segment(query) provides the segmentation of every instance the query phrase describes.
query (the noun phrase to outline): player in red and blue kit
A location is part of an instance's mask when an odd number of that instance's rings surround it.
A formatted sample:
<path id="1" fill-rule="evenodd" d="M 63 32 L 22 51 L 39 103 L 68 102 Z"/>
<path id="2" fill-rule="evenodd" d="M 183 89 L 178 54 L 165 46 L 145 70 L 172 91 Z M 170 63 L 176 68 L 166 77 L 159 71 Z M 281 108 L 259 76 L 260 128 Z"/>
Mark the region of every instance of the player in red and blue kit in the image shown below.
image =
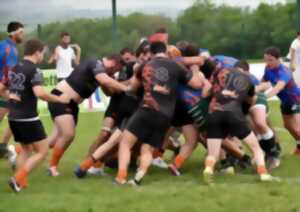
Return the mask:
<path id="1" fill-rule="evenodd" d="M 264 58 L 266 65 L 265 72 L 263 78 L 263 83 L 259 86 L 258 90 L 265 90 L 272 86 L 272 89 L 267 93 L 267 97 L 271 97 L 277 95 L 281 102 L 281 111 L 283 118 L 285 128 L 289 131 L 296 141 L 297 146 L 294 155 L 300 155 L 300 90 L 295 83 L 290 70 L 280 62 L 280 50 L 276 47 L 270 47 L 265 50 L 264 54 Z"/>
<path id="2" fill-rule="evenodd" d="M 280 165 L 280 157 L 281 148 L 278 142 L 276 142 L 275 135 L 268 121 L 268 104 L 266 95 L 262 92 L 258 92 L 256 95 L 256 102 L 252 105 L 245 104 L 244 112 L 250 116 L 251 120 L 251 126 L 257 137 L 259 141 L 260 147 L 264 150 L 268 167 L 271 169 L 276 168 Z M 242 71 L 248 74 L 252 82 L 256 87 L 260 85 L 260 81 L 252 74 L 249 71 L 250 67 L 247 61 L 241 60 L 236 63 L 235 67 L 239 68 Z"/>
<path id="3" fill-rule="evenodd" d="M 4 117 L 8 112 L 7 106 L 7 100 L 5 100 L 5 92 L 8 85 L 8 74 L 16 65 L 18 61 L 18 55 L 16 45 L 23 41 L 24 33 L 24 27 L 21 23 L 17 22 L 10 22 L 7 27 L 8 38 L 0 42 L 0 121 L 2 121 Z M 3 156 L 8 154 L 7 144 L 11 136 L 11 132 L 9 128 L 6 128 L 2 136 L 0 146 L 0 155 Z M 13 164 L 15 158 L 11 152 L 9 159 Z"/>

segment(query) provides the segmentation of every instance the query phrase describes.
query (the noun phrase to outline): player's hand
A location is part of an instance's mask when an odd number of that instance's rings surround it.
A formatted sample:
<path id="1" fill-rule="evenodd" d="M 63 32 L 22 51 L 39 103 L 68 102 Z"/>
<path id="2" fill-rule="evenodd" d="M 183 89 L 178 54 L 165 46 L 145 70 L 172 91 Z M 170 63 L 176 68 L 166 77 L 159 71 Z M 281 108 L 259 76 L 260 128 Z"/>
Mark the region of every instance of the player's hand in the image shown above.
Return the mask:
<path id="1" fill-rule="evenodd" d="M 71 44 L 70 46 L 76 49 L 77 50 L 81 50 L 81 47 L 77 44 Z"/>
<path id="2" fill-rule="evenodd" d="M 294 71 L 296 70 L 296 65 L 293 63 L 291 63 L 290 66 L 291 71 L 295 72 Z"/>
<path id="3" fill-rule="evenodd" d="M 65 104 L 66 104 L 70 103 L 71 99 L 67 94 L 61 94 L 63 95 L 59 96 L 59 102 Z"/>

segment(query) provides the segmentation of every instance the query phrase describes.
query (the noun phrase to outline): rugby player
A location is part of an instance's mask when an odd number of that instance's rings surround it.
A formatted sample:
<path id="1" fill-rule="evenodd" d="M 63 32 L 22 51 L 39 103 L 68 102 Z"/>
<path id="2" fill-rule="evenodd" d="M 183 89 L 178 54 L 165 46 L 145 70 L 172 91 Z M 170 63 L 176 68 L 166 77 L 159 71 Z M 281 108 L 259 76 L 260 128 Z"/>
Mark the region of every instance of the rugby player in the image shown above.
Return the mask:
<path id="1" fill-rule="evenodd" d="M 129 95 L 123 92 L 121 93 L 117 93 L 112 95 L 108 108 L 105 113 L 104 124 L 111 123 L 113 124 L 109 125 L 103 125 L 105 126 L 104 130 L 103 127 L 95 142 L 90 146 L 89 153 L 86 159 L 82 164 L 86 164 L 80 166 L 81 168 L 77 168 L 75 171 L 79 177 L 79 172 L 83 174 L 80 175 L 85 175 L 85 170 L 86 172 L 88 168 L 88 174 L 95 174 L 100 175 L 104 174 L 103 169 L 103 163 L 98 160 L 103 158 L 107 152 L 112 150 L 116 146 L 118 142 L 118 138 L 122 131 L 123 127 L 126 123 L 128 118 L 130 117 L 137 107 L 139 102 L 137 96 L 133 95 Z M 125 65 L 123 69 L 119 72 L 117 80 L 121 82 L 125 82 L 129 80 L 133 75 L 133 67 L 136 61 L 135 55 L 133 51 L 129 48 L 125 48 L 120 51 L 120 53 L 123 61 Z M 95 160 L 97 159 L 96 164 L 91 160 L 91 156 Z M 103 152 L 103 145 L 108 150 Z M 113 125 L 115 128 L 114 132 L 112 132 Z M 101 146 L 101 148 L 97 148 Z"/>
<path id="2" fill-rule="evenodd" d="M 246 106 L 246 108 L 251 107 L 244 112 L 249 113 L 251 120 L 250 119 L 251 126 L 257 137 L 259 141 L 261 147 L 264 151 L 266 155 L 266 161 L 270 169 L 277 168 L 280 164 L 280 157 L 281 148 L 279 144 L 275 139 L 275 135 L 273 131 L 269 125 L 267 115 L 268 109 L 268 105 L 267 98 L 265 94 L 261 92 L 258 92 L 255 104 L 251 106 Z M 259 86 L 260 82 L 255 76 L 249 73 L 249 64 L 243 60 L 239 60 L 234 66 L 238 68 L 246 73 L 248 73 L 251 79 L 255 86 Z"/>
<path id="3" fill-rule="evenodd" d="M 144 90 L 143 100 L 141 105 L 130 119 L 121 139 L 119 149 L 119 164 L 118 173 L 115 182 L 119 184 L 125 184 L 127 181 L 127 171 L 130 160 L 131 151 L 130 150 L 138 140 L 142 143 L 140 161 L 140 165 L 134 179 L 130 182 L 134 184 L 139 184 L 146 173 L 152 161 L 154 148 L 161 148 L 165 135 L 170 126 L 170 122 L 175 108 L 176 96 L 176 88 L 179 82 L 186 83 L 195 88 L 201 88 L 202 83 L 198 73 L 193 73 L 180 66 L 175 62 L 167 58 L 166 45 L 162 42 L 155 42 L 150 44 L 150 50 L 154 57 L 154 58 L 147 63 L 141 66 L 132 80 L 131 86 L 134 90 L 142 86 Z"/>
<path id="4" fill-rule="evenodd" d="M 222 141 L 228 137 L 236 137 L 244 141 L 250 148 L 254 156 L 257 168 L 257 172 L 259 175 L 261 181 L 272 181 L 276 179 L 269 175 L 265 165 L 264 155 L 254 134 L 247 125 L 247 122 L 242 110 L 243 102 L 253 103 L 255 99 L 255 88 L 249 76 L 236 69 L 232 70 L 228 68 L 223 68 L 213 74 L 212 84 L 213 88 L 212 90 L 213 95 L 210 107 L 209 115 L 207 119 L 207 142 L 208 154 L 205 160 L 205 168 L 203 172 L 204 181 L 211 184 L 216 162 L 219 160 Z"/>
<path id="5" fill-rule="evenodd" d="M 281 102 L 281 111 L 285 128 L 289 131 L 294 138 L 296 142 L 296 148 L 294 152 L 295 155 L 300 155 L 300 92 L 300 88 L 296 84 L 293 79 L 292 72 L 285 66 L 281 63 L 280 58 L 281 54 L 280 50 L 276 47 L 270 47 L 265 50 L 264 54 L 264 58 L 266 65 L 265 72 L 262 81 L 263 81 L 257 90 L 260 91 L 264 91 L 271 87 L 273 88 L 265 95 L 269 98 L 277 95 Z"/>
<path id="6" fill-rule="evenodd" d="M 0 81 L 1 79 L 0 86 L 0 91 L 4 92 L 8 82 L 8 72 L 17 64 L 18 60 L 18 54 L 16 45 L 22 43 L 25 33 L 23 24 L 19 22 L 10 22 L 7 27 L 8 38 L 0 42 Z M 11 135 L 11 131 L 8 126 L 4 131 L 4 132 L 1 138 L 0 148 L 0 152 L 1 156 L 8 155 L 10 161 L 14 168 L 15 162 L 15 158 L 16 156 L 14 147 L 9 151 L 7 145 L 10 139 Z M 0 96 L 0 121 L 2 121 L 5 116 L 8 112 L 7 105 L 7 100 Z M 20 150 L 20 146 L 15 146 L 18 147 L 18 153 Z"/>
<path id="7" fill-rule="evenodd" d="M 55 125 L 53 140 L 50 142 L 53 146 L 53 150 L 49 165 L 49 172 L 50 176 L 58 176 L 59 174 L 57 167 L 62 156 L 74 139 L 79 109 L 78 105 L 85 99 L 90 97 L 95 91 L 99 85 L 103 88 L 111 93 L 125 91 L 129 88 L 127 86 L 118 82 L 111 77 L 123 67 L 120 55 L 110 55 L 112 56 L 105 57 L 99 60 L 95 59 L 88 59 L 84 61 L 78 66 L 75 69 L 68 78 L 60 82 L 52 92 L 55 95 L 59 96 L 63 94 L 68 94 L 71 98 L 71 102 L 68 104 L 49 103 L 49 109 Z"/>
<path id="8" fill-rule="evenodd" d="M 58 96 L 46 93 L 43 87 L 43 77 L 36 65 L 43 61 L 45 46 L 40 40 L 30 40 L 26 42 L 24 52 L 24 60 L 17 65 L 9 74 L 9 125 L 12 131 L 15 141 L 22 145 L 22 151 L 18 157 L 18 162 L 17 171 L 14 176 L 10 178 L 9 183 L 10 187 L 16 192 L 20 192 L 23 188 L 27 186 L 27 177 L 32 170 L 46 158 L 48 151 L 48 143 L 43 125 L 39 118 L 37 110 L 37 98 L 50 102 L 67 103 L 71 100 L 66 94 L 64 95 Z"/>

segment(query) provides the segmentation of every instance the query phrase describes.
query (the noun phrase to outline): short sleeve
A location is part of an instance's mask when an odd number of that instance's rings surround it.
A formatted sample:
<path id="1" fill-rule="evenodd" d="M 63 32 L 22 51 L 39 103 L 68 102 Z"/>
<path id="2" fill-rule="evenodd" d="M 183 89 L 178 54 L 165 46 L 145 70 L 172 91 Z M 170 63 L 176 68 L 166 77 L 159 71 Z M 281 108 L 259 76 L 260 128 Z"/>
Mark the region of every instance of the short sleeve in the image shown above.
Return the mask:
<path id="1" fill-rule="evenodd" d="M 40 69 L 35 69 L 31 78 L 31 83 L 32 87 L 34 86 L 43 85 L 43 81 L 44 82 L 42 73 Z"/>
<path id="2" fill-rule="evenodd" d="M 285 81 L 283 82 L 288 83 L 291 79 L 292 78 L 291 74 L 287 71 L 280 69 L 278 77 L 278 81 Z"/>
<path id="3" fill-rule="evenodd" d="M 93 60 L 91 66 L 92 72 L 94 75 L 95 76 L 99 74 L 105 74 L 106 72 L 105 68 L 102 62 L 98 60 L 94 61 Z"/>
<path id="4" fill-rule="evenodd" d="M 262 78 L 262 81 L 266 81 L 266 82 L 270 80 L 268 71 L 269 70 L 265 69 L 264 74 Z"/>

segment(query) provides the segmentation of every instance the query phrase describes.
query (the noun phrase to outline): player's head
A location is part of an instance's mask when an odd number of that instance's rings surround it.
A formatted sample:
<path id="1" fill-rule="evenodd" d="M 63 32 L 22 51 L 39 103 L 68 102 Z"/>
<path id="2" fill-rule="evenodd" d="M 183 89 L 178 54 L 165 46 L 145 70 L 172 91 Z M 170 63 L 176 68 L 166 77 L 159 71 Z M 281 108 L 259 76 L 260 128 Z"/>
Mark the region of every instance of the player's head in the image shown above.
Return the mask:
<path id="1" fill-rule="evenodd" d="M 297 29 L 296 34 L 297 32 L 297 36 L 300 36 L 300 29 Z"/>
<path id="2" fill-rule="evenodd" d="M 166 28 L 162 27 L 158 29 L 155 32 L 155 33 L 148 37 L 148 39 L 151 43 L 154 42 L 162 42 L 166 44 L 168 44 L 169 36 Z"/>
<path id="3" fill-rule="evenodd" d="M 250 68 L 249 63 L 245 60 L 239 60 L 234 66 L 234 67 L 246 72 L 249 72 Z"/>
<path id="4" fill-rule="evenodd" d="M 166 54 L 167 48 L 166 44 L 162 42 L 154 42 L 150 44 L 150 51 L 152 55 L 162 54 Z"/>
<path id="5" fill-rule="evenodd" d="M 62 32 L 60 38 L 61 36 L 61 44 L 64 46 L 68 46 L 69 45 L 71 41 L 71 37 L 69 33 L 67 32 Z"/>
<path id="6" fill-rule="evenodd" d="M 180 51 L 176 46 L 172 45 L 168 45 L 167 49 L 167 53 L 170 59 L 171 58 L 177 58 L 182 56 Z"/>
<path id="7" fill-rule="evenodd" d="M 265 49 L 264 54 L 264 59 L 266 63 L 269 68 L 275 68 L 279 65 L 280 61 L 280 59 L 281 53 L 279 48 L 275 47 L 269 47 Z"/>
<path id="8" fill-rule="evenodd" d="M 181 52 L 182 53 L 183 53 L 185 49 L 189 44 L 189 42 L 184 40 L 180 41 L 179 40 L 176 44 L 176 46 Z"/>
<path id="9" fill-rule="evenodd" d="M 135 62 L 136 58 L 135 56 L 135 52 L 131 49 L 127 47 L 125 48 L 123 48 L 120 52 L 120 54 L 124 63 L 127 64 L 133 62 Z"/>
<path id="10" fill-rule="evenodd" d="M 200 55 L 199 54 L 199 50 L 198 50 L 199 48 L 194 44 L 189 43 L 189 45 L 188 43 L 182 51 L 182 55 L 186 57 L 191 57 Z"/>
<path id="11" fill-rule="evenodd" d="M 33 58 L 36 62 L 36 63 L 40 63 L 42 62 L 44 58 L 45 48 L 45 44 L 40 41 L 41 40 L 35 39 L 31 39 L 26 42 L 24 48 L 24 56 L 29 56 Z"/>
<path id="12" fill-rule="evenodd" d="M 200 68 L 200 69 L 207 79 L 210 79 L 212 74 L 213 74 L 216 69 L 216 63 L 213 61 L 209 59 L 205 59 L 204 63 Z"/>
<path id="13" fill-rule="evenodd" d="M 142 39 L 137 49 L 136 50 L 136 56 L 139 61 L 140 62 L 142 63 L 147 61 L 150 60 L 151 56 L 150 49 L 150 44 L 148 40 L 146 39 Z"/>
<path id="14" fill-rule="evenodd" d="M 21 43 L 23 41 L 25 33 L 24 31 L 24 27 L 22 23 L 18 22 L 10 22 L 7 26 L 7 32 L 10 38 L 16 42 L 17 43 Z"/>
<path id="15" fill-rule="evenodd" d="M 123 61 L 121 55 L 117 54 L 111 54 L 103 59 L 104 65 L 106 69 L 108 75 L 113 75 L 117 72 L 121 70 L 123 66 Z"/>

